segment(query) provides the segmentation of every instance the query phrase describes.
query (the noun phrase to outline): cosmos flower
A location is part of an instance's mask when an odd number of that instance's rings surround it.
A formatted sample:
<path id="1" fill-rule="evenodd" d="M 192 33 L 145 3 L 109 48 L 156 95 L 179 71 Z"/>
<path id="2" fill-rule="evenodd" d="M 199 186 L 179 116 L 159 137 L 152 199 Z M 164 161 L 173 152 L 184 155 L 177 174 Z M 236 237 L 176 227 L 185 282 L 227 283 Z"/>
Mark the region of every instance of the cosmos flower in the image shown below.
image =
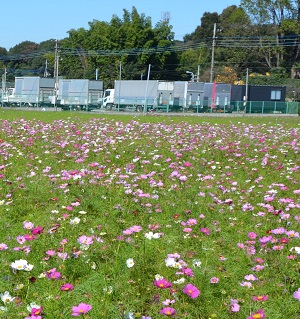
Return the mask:
<path id="1" fill-rule="evenodd" d="M 162 308 L 160 311 L 160 315 L 161 314 L 168 316 L 172 316 L 175 315 L 176 311 L 174 308 L 168 307 L 164 307 L 166 308 Z"/>
<path id="2" fill-rule="evenodd" d="M 165 278 L 160 278 L 162 279 L 154 280 L 153 284 L 155 284 L 153 285 L 159 288 L 164 289 L 172 287 L 172 283 L 167 281 Z"/>
<path id="3" fill-rule="evenodd" d="M 21 260 L 17 260 L 11 263 L 11 265 L 10 265 L 13 271 L 18 270 L 22 270 L 29 271 L 33 269 L 33 265 L 29 264 L 28 263 L 26 260 L 20 259 Z"/>
<path id="4" fill-rule="evenodd" d="M 135 264 L 133 258 L 130 258 L 126 260 L 126 264 L 128 268 L 132 268 L 134 265 Z"/>
<path id="5" fill-rule="evenodd" d="M 77 316 L 85 314 L 91 310 L 92 308 L 92 306 L 88 304 L 82 303 L 81 303 L 77 306 L 73 306 L 72 309 L 72 316 Z"/>
<path id="6" fill-rule="evenodd" d="M 251 314 L 251 316 L 246 319 L 262 319 L 266 318 L 265 315 L 264 311 L 261 309 L 259 309 L 259 310 Z"/>
<path id="7" fill-rule="evenodd" d="M 200 290 L 195 286 L 191 284 L 187 284 L 183 289 L 182 291 L 193 299 L 197 298 L 200 294 Z"/>
<path id="8" fill-rule="evenodd" d="M 240 310 L 240 305 L 239 305 L 237 300 L 233 299 L 231 299 L 230 304 L 230 311 L 233 312 L 239 312 Z"/>
<path id="9" fill-rule="evenodd" d="M 61 292 L 62 291 L 68 291 L 73 290 L 73 285 L 68 283 L 65 284 L 60 287 Z"/>
<path id="10" fill-rule="evenodd" d="M 12 297 L 8 291 L 4 291 L 6 292 L 0 294 L 0 297 L 4 304 L 5 302 L 5 304 L 8 303 L 12 302 L 15 298 L 16 297 Z"/>
<path id="11" fill-rule="evenodd" d="M 268 298 L 268 296 L 266 295 L 257 295 L 259 296 L 254 296 L 253 299 L 255 301 L 260 301 L 258 302 L 262 301 L 266 301 Z"/>
<path id="12" fill-rule="evenodd" d="M 210 279 L 210 283 L 215 284 L 217 284 L 219 282 L 219 278 L 215 277 L 213 277 Z"/>
<path id="13" fill-rule="evenodd" d="M 294 292 L 293 297 L 299 301 L 300 301 L 300 288 L 298 288 L 298 290 Z"/>

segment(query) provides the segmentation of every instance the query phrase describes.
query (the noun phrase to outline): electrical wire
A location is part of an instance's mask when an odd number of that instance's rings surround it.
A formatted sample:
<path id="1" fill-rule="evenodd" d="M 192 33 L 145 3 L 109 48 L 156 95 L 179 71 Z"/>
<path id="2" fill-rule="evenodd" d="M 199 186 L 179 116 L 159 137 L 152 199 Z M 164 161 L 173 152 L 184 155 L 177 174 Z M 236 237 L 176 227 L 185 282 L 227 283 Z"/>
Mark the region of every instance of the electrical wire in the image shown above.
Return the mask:
<path id="1" fill-rule="evenodd" d="M 92 57 L 115 56 L 138 56 L 144 54 L 148 55 L 157 54 L 183 52 L 189 50 L 195 50 L 205 48 L 210 49 L 212 46 L 212 39 L 204 39 L 199 42 L 181 42 L 165 46 L 160 46 L 144 48 L 112 49 L 114 50 L 103 49 L 95 50 L 88 50 L 75 48 L 59 47 L 59 55 Z M 215 46 L 219 48 L 245 48 L 250 49 L 255 48 L 268 49 L 272 48 L 273 49 L 289 47 L 295 47 L 300 45 L 300 35 L 280 36 L 250 36 L 244 37 L 240 36 L 230 37 L 229 36 L 223 37 L 215 37 Z M 34 52 L 0 56 L 0 61 L 6 62 L 43 57 L 47 54 L 54 54 L 54 51 L 32 51 Z"/>

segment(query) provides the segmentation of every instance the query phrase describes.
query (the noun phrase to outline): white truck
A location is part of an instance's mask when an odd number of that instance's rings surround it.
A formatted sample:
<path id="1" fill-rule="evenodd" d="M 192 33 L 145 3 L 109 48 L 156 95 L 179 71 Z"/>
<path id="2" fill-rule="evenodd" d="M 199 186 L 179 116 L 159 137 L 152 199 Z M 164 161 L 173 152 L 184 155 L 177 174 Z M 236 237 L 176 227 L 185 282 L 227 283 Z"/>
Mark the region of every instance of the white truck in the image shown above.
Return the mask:
<path id="1" fill-rule="evenodd" d="M 83 79 L 59 79 L 58 87 L 57 102 L 57 106 L 61 107 L 62 110 L 84 110 L 89 111 L 93 109 L 97 109 L 101 107 L 101 104 L 103 96 L 103 81 Z"/>
<path id="2" fill-rule="evenodd" d="M 50 98 L 53 94 L 54 90 L 54 79 L 50 78 L 32 77 L 15 77 L 15 88 L 9 88 L 2 96 L 2 106 L 34 106 L 38 107 L 51 105 L 51 101 Z"/>
<path id="3" fill-rule="evenodd" d="M 203 106 L 204 96 L 204 83 L 197 82 L 179 81 L 137 80 L 121 80 L 115 81 L 114 89 L 109 89 L 105 90 L 102 105 L 102 107 L 110 110 L 115 109 L 119 110 L 130 109 L 134 111 L 150 111 L 176 111 L 193 110 L 200 112 L 204 110 Z"/>
<path id="4" fill-rule="evenodd" d="M 120 110 L 129 109 L 136 111 L 143 111 L 146 104 L 146 108 L 152 108 L 157 104 L 158 81 L 156 80 L 116 80 L 114 83 L 114 89 L 109 89 L 105 90 L 103 99 L 102 103 L 102 107 L 109 110 L 116 109 Z"/>

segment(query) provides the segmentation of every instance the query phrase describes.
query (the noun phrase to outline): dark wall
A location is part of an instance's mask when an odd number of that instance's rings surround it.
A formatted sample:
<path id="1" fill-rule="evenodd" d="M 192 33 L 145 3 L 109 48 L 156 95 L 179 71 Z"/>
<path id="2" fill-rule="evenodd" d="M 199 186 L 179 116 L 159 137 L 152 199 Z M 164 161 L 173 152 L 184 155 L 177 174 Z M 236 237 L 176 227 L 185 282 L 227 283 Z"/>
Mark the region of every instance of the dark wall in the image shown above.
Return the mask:
<path id="1" fill-rule="evenodd" d="M 284 86 L 255 86 L 249 85 L 248 88 L 248 101 L 277 101 L 284 102 L 286 97 L 286 87 Z M 232 89 L 231 98 L 232 101 L 243 101 L 246 93 L 246 86 L 244 85 L 232 85 Z M 273 95 L 272 93 L 273 90 Z"/>

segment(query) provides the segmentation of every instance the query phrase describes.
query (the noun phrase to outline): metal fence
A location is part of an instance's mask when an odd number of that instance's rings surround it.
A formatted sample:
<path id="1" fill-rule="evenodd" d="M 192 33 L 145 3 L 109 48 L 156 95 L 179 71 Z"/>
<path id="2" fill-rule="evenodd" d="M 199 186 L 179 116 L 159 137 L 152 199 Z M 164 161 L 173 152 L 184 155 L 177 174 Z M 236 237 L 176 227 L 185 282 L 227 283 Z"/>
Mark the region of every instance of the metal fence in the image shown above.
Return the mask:
<path id="1" fill-rule="evenodd" d="M 130 99 L 126 100 L 122 98 L 122 103 L 116 104 L 113 109 L 119 111 L 123 111 L 128 110 L 132 111 L 163 112 L 180 112 L 184 113 L 188 112 L 199 113 L 238 113 L 277 114 L 299 114 L 300 110 L 300 103 L 296 102 L 283 102 L 261 101 L 231 101 L 228 105 L 226 100 L 223 104 L 215 103 L 213 99 L 199 100 L 195 100 L 180 98 L 175 99 L 164 99 L 146 100 L 147 105 L 145 108 L 145 99 L 139 101 Z M 0 92 L 0 105 L 3 107 L 22 107 L 26 106 L 39 107 L 54 107 L 53 99 L 54 93 L 49 91 L 32 96 L 27 95 L 21 96 L 10 96 Z M 81 96 L 71 96 L 73 98 L 57 100 L 57 106 L 65 110 L 83 110 L 104 109 L 101 98 L 97 95 L 89 94 L 87 98 L 83 100 Z"/>
<path id="2" fill-rule="evenodd" d="M 242 101 L 231 101 L 230 105 L 231 105 L 232 112 L 234 112 L 241 113 L 239 112 L 248 113 L 256 113 L 267 114 L 265 113 L 274 114 L 298 114 L 299 110 L 299 103 L 297 102 L 283 102 L 261 101 L 250 101 L 246 102 Z"/>

